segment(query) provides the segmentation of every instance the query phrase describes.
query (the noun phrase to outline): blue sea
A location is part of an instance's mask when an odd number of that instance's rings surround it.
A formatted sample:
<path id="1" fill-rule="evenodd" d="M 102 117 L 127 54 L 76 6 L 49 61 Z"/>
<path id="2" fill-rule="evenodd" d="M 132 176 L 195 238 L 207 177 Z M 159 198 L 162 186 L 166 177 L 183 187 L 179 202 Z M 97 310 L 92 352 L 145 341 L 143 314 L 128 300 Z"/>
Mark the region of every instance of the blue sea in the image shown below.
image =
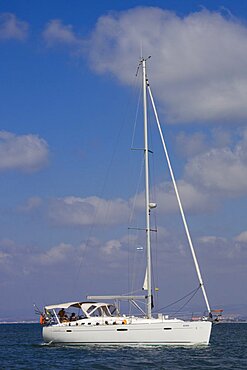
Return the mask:
<path id="1" fill-rule="evenodd" d="M 247 369 L 247 324 L 219 324 L 214 326 L 210 345 L 203 347 L 126 347 L 79 346 L 77 347 L 69 346 L 47 346 L 42 343 L 41 328 L 39 324 L 4 324 L 0 325 L 0 369 L 99 369 L 170 369 L 174 370 L 179 369 L 193 369 L 197 370 L 222 369 Z"/>

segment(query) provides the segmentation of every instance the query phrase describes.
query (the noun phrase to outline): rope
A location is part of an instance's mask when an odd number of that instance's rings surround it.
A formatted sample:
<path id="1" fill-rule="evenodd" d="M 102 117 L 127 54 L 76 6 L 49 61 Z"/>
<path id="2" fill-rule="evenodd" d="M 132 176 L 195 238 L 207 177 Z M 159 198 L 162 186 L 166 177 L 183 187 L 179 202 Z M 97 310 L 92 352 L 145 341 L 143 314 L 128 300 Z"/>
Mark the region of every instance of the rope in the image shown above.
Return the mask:
<path id="1" fill-rule="evenodd" d="M 158 312 L 164 309 L 174 305 L 179 302 L 183 300 L 192 294 L 193 294 L 191 298 L 179 309 L 176 313 L 180 311 L 186 304 L 188 304 L 195 295 L 197 292 L 201 287 L 201 285 L 198 286 L 198 287 L 187 294 L 181 298 L 173 302 L 166 306 L 162 307 L 155 312 Z"/>
<path id="2" fill-rule="evenodd" d="M 201 287 L 202 286 L 199 286 L 194 293 L 186 303 L 185 301 L 185 304 L 181 306 L 179 310 L 176 311 L 174 315 L 175 315 L 183 309 L 193 298 L 196 294 L 197 292 Z"/>

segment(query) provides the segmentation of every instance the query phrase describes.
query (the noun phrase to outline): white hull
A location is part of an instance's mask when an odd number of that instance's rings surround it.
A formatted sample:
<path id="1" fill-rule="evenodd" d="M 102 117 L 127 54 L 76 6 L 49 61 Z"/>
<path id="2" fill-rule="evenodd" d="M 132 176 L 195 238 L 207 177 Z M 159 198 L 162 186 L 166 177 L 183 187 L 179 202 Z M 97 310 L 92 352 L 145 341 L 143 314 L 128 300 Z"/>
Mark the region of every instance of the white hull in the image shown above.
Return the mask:
<path id="1" fill-rule="evenodd" d="M 56 344 L 60 344 L 64 343 L 76 345 L 91 344 L 114 345 L 127 345 L 134 344 L 147 345 L 207 345 L 209 342 L 212 324 L 208 321 L 200 321 L 196 322 L 177 320 L 166 320 L 162 322 L 157 319 L 146 320 L 141 319 L 136 322 L 124 325 L 100 325 L 96 326 L 86 325 L 71 325 L 67 324 L 47 326 L 43 328 L 43 338 L 46 343 Z"/>

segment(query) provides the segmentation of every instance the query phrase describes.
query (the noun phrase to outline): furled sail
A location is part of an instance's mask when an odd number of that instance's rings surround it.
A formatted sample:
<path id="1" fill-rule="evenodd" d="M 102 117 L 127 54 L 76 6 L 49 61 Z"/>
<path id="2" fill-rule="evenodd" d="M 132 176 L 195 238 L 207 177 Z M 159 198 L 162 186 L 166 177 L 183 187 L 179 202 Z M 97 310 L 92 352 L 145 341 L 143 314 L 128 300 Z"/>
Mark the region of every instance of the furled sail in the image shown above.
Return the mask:
<path id="1" fill-rule="evenodd" d="M 149 289 L 148 288 L 147 283 L 147 268 L 146 270 L 144 280 L 142 289 L 145 290 Z"/>

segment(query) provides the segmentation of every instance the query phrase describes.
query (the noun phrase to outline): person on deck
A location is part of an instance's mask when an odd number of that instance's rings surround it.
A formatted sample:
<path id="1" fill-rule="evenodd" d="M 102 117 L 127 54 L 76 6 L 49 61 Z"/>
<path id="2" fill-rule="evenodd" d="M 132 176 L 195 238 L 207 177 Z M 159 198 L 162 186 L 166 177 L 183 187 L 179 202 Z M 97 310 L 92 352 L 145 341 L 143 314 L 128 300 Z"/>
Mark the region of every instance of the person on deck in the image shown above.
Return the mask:
<path id="1" fill-rule="evenodd" d="M 63 308 L 58 312 L 58 316 L 60 320 L 60 322 L 68 321 L 67 320 L 68 318 L 65 312 L 64 308 Z"/>
<path id="2" fill-rule="evenodd" d="M 75 313 L 73 312 L 70 317 L 70 321 L 76 321 L 77 319 Z"/>

